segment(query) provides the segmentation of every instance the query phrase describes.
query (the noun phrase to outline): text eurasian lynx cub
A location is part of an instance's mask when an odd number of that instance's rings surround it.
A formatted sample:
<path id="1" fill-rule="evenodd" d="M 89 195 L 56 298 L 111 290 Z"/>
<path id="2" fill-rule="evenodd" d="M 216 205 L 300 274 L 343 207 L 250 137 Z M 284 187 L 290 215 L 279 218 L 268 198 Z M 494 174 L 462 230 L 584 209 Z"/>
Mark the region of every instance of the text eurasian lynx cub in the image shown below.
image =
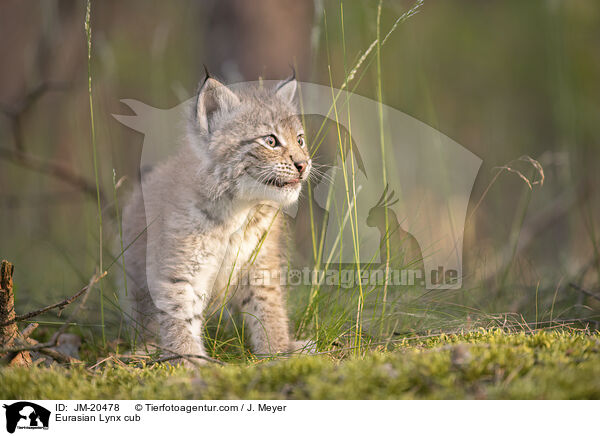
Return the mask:
<path id="1" fill-rule="evenodd" d="M 304 344 L 290 339 L 284 296 L 278 280 L 258 286 L 250 284 L 239 276 L 257 270 L 280 270 L 281 207 L 297 201 L 302 183 L 309 175 L 312 163 L 305 144 L 303 129 L 294 106 L 297 83 L 293 77 L 275 87 L 257 86 L 235 92 L 213 78 L 207 77 L 199 91 L 185 144 L 173 157 L 155 168 L 142 179 L 143 190 L 138 186 L 123 213 L 124 241 L 126 247 L 125 263 L 130 276 L 129 290 L 136 327 L 145 337 L 158 337 L 162 346 L 179 354 L 205 355 L 203 344 L 203 318 L 210 302 L 226 302 L 245 315 L 245 322 L 254 352 L 262 354 L 299 350 Z"/>

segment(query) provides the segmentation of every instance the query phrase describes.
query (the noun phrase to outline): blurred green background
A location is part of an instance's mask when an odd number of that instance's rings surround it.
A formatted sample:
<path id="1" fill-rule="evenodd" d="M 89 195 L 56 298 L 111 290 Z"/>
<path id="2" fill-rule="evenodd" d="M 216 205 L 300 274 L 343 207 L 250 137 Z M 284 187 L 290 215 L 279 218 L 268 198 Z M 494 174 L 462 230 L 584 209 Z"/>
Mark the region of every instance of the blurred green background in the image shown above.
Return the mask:
<path id="1" fill-rule="evenodd" d="M 558 319 L 578 319 L 597 327 L 600 307 L 597 300 L 573 289 L 571 282 L 598 294 L 600 263 L 598 248 L 600 121 L 600 2 L 585 0 L 426 0 L 418 13 L 398 26 L 381 50 L 383 102 L 432 126 L 484 159 L 472 196 L 464 250 L 465 285 L 462 290 L 429 293 L 422 302 L 452 312 L 453 326 L 469 325 L 474 316 L 501 319 L 503 313 L 534 323 Z M 338 87 L 345 81 L 345 65 L 353 65 L 376 38 L 377 2 L 299 1 L 102 1 L 92 2 L 92 82 L 99 171 L 104 213 L 105 264 L 110 262 L 109 243 L 117 235 L 112 179 L 125 177 L 117 193 L 121 205 L 137 176 L 143 137 L 113 120 L 111 113 L 130 113 L 118 100 L 132 97 L 159 108 L 173 107 L 192 95 L 203 75 L 203 64 L 227 81 L 280 78 L 289 75 L 289 64 L 296 65 L 300 80 L 330 85 Z M 23 313 L 71 294 L 85 284 L 98 266 L 99 231 L 94 187 L 83 1 L 8 1 L 0 6 L 0 256 L 16 264 L 15 287 L 17 311 Z M 545 170 L 545 183 L 530 190 L 516 174 L 502 173 L 490 187 L 498 168 L 526 154 L 538 160 Z M 376 100 L 378 79 L 372 52 L 359 71 L 355 92 Z M 414 2 L 385 0 L 382 5 L 381 27 L 384 34 Z M 92 188 L 87 193 L 48 173 L 48 161 L 59 166 L 51 170 L 79 176 Z M 80 321 L 95 333 L 100 320 L 97 293 Z M 107 302 L 107 328 L 118 328 L 119 313 Z M 114 281 L 103 282 L 106 299 L 115 295 Z M 416 329 L 443 328 L 443 324 L 420 321 Z M 529 177 L 534 176 L 527 165 L 512 163 Z"/>

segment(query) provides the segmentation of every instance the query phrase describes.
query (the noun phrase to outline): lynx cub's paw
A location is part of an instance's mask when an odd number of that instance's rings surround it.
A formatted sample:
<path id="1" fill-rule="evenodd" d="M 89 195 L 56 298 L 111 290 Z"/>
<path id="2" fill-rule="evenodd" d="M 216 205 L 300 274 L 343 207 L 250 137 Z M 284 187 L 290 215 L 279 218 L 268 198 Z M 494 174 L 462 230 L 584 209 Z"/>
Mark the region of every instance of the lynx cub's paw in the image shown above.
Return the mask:
<path id="1" fill-rule="evenodd" d="M 311 340 L 299 340 L 297 341 L 293 341 L 290 345 L 289 352 L 296 354 L 313 354 L 317 353 L 316 342 Z"/>

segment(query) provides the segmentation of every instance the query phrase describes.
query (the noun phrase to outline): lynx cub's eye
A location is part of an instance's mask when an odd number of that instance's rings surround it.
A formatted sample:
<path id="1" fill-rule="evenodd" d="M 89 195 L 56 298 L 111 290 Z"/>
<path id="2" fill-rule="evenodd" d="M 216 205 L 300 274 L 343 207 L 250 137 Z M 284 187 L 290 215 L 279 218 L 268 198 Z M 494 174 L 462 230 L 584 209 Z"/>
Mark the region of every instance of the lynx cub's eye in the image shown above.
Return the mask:
<path id="1" fill-rule="evenodd" d="M 264 137 L 264 141 L 267 146 L 274 148 L 277 146 L 277 142 L 276 138 L 272 135 L 267 135 L 269 136 Z"/>
<path id="2" fill-rule="evenodd" d="M 297 140 L 297 142 L 300 147 L 304 147 L 305 145 L 305 140 L 303 135 L 298 135 Z"/>

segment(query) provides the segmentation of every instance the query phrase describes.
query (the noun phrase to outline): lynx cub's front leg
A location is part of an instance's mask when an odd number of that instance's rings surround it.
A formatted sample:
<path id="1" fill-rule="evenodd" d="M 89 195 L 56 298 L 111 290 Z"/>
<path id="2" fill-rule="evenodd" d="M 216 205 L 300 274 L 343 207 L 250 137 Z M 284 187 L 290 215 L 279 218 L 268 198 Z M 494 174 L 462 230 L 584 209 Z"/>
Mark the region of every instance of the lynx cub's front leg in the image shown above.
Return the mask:
<path id="1" fill-rule="evenodd" d="M 157 296 L 155 303 L 160 310 L 157 317 L 160 333 L 161 345 L 165 347 L 165 351 L 183 355 L 195 355 L 206 356 L 202 338 L 203 332 L 203 312 L 206 306 L 207 293 L 193 287 L 190 280 L 175 278 L 161 281 L 159 287 L 155 289 Z M 195 363 L 206 363 L 205 359 L 198 358 L 181 359 L 182 364 L 189 365 Z"/>
<path id="2" fill-rule="evenodd" d="M 283 292 L 279 284 L 271 284 L 261 286 L 248 286 L 241 289 L 238 302 L 239 309 L 244 315 L 244 321 L 250 332 L 250 338 L 253 351 L 257 354 L 298 353 L 312 353 L 316 351 L 314 342 L 308 341 L 295 341 L 290 338 L 287 313 L 286 314 Z"/>
<path id="3" fill-rule="evenodd" d="M 238 297 L 239 309 L 244 316 L 244 321 L 249 330 L 252 349 L 256 354 L 272 354 L 289 352 L 291 343 L 288 331 L 288 321 L 281 288 L 277 283 L 261 286 L 246 286 L 241 288 Z"/>

